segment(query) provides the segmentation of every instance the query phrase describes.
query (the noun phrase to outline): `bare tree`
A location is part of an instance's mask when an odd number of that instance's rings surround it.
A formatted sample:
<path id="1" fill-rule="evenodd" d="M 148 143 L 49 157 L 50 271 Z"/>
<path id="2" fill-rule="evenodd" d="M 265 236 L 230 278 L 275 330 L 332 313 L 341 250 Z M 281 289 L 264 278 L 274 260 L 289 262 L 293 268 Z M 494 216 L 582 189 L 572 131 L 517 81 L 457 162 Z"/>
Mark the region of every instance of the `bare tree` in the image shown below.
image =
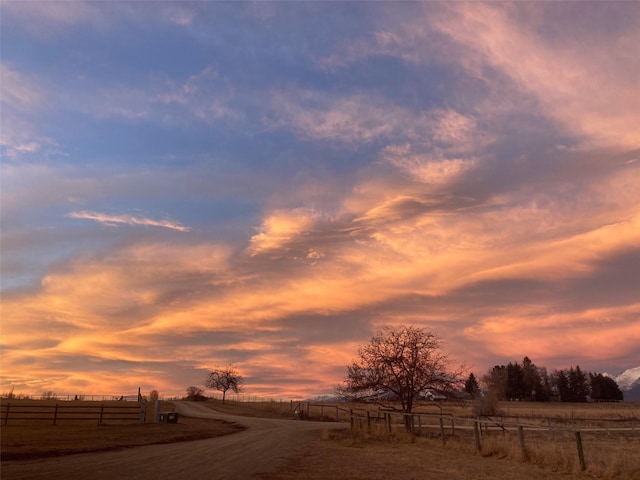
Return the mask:
<path id="1" fill-rule="evenodd" d="M 226 393 L 229 389 L 235 393 L 239 393 L 242 389 L 244 382 L 243 377 L 238 373 L 236 369 L 231 366 L 229 366 L 223 369 L 215 369 L 211 371 L 205 384 L 209 388 L 213 388 L 222 392 L 223 393 L 222 402 L 225 402 Z"/>
<path id="2" fill-rule="evenodd" d="M 381 402 L 385 400 L 400 401 L 403 413 L 411 413 L 415 401 L 429 389 L 447 391 L 460 382 L 460 377 L 464 372 L 464 366 L 454 366 L 447 356 L 441 351 L 442 341 L 435 333 L 413 326 L 399 326 L 397 327 L 386 327 L 371 338 L 370 343 L 358 349 L 358 358 L 349 366 L 344 386 L 338 387 L 339 393 L 353 399 Z"/>
<path id="3" fill-rule="evenodd" d="M 196 386 L 190 386 L 186 389 L 187 393 L 187 400 L 196 401 L 202 401 L 206 400 L 206 397 L 204 397 L 204 391 L 200 388 Z"/>

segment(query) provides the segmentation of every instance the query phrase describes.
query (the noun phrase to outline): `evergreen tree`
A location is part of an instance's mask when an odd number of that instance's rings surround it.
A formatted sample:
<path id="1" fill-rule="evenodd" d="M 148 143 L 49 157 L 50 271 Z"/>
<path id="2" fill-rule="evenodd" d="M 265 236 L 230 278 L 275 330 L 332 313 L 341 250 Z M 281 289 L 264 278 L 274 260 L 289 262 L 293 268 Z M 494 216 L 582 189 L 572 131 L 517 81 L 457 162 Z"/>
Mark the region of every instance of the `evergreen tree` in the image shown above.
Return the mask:
<path id="1" fill-rule="evenodd" d="M 536 391 L 536 400 L 541 401 L 548 401 L 552 399 L 553 393 L 553 386 L 549 375 L 545 367 L 540 367 L 538 368 L 540 383 L 540 389 Z"/>
<path id="2" fill-rule="evenodd" d="M 525 399 L 536 400 L 544 400 L 548 399 L 543 390 L 541 376 L 539 369 L 526 355 L 523 360 L 522 365 L 524 387 L 523 391 Z"/>
<path id="3" fill-rule="evenodd" d="M 516 362 L 507 364 L 507 389 L 506 394 L 507 398 L 511 400 L 515 399 L 522 400 L 525 396 L 525 392 L 524 373 L 522 367 Z"/>
<path id="4" fill-rule="evenodd" d="M 565 402 L 586 402 L 590 392 L 590 382 L 588 376 L 583 373 L 579 366 L 575 367 L 571 366 L 568 370 L 561 370 L 556 372 L 554 376 L 554 382 L 560 396 L 560 401 Z"/>
<path id="5" fill-rule="evenodd" d="M 579 366 L 575 368 L 571 367 L 568 376 L 570 396 L 570 401 L 575 402 L 586 402 L 589 394 L 589 384 L 586 375 L 581 370 Z"/>
<path id="6" fill-rule="evenodd" d="M 601 374 L 594 374 L 590 373 L 591 397 L 595 400 L 616 401 L 623 400 L 623 394 L 616 382 L 610 377 L 605 376 Z"/>
<path id="7" fill-rule="evenodd" d="M 478 383 L 473 373 L 470 373 L 465 383 L 464 388 L 465 392 L 469 393 L 473 398 L 477 397 L 480 391 Z"/>
<path id="8" fill-rule="evenodd" d="M 554 382 L 561 402 L 566 402 L 570 401 L 571 394 L 570 396 L 569 382 L 567 374 L 564 370 L 556 371 L 554 377 L 555 377 Z"/>

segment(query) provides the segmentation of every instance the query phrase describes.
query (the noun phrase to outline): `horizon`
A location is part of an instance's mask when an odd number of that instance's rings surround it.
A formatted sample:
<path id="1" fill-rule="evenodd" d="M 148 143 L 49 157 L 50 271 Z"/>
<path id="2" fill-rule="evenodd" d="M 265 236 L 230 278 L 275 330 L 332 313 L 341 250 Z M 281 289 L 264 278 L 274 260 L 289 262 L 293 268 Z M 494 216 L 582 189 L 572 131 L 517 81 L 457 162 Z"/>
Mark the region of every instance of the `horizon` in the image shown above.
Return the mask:
<path id="1" fill-rule="evenodd" d="M 0 3 L 1 78 L 0 85 L 1 202 L 0 283 L 2 313 L 0 391 L 32 392 L 141 391 L 177 392 L 203 384 L 208 369 L 232 365 L 245 377 L 248 396 L 295 398 L 326 393 L 342 381 L 356 352 L 384 325 L 412 324 L 433 331 L 444 340 L 443 351 L 479 378 L 493 366 L 529 358 L 550 371 L 579 365 L 584 371 L 617 374 L 640 365 L 640 85 L 640 3 L 442 3 L 109 2 L 7 1 Z"/>
<path id="2" fill-rule="evenodd" d="M 13 396 L 19 399 L 24 398 L 36 399 L 40 397 L 51 397 L 55 399 L 64 400 L 64 396 L 68 400 L 74 399 L 83 400 L 99 400 L 118 399 L 122 396 L 125 400 L 139 397 L 137 393 L 112 393 L 60 392 L 53 390 L 42 392 L 16 392 L 10 388 L 9 392 L 1 391 L 0 395 L 4 398 Z M 272 395 L 259 395 L 243 390 L 239 393 L 227 392 L 226 401 L 239 401 L 243 402 L 260 401 L 274 401 L 278 402 L 293 401 L 301 401 L 325 397 L 334 398 L 338 396 L 337 391 L 311 392 L 305 395 L 280 396 Z M 183 392 L 174 391 L 168 392 L 158 392 L 160 400 L 181 399 L 186 397 L 187 386 Z M 201 386 L 205 397 L 215 399 L 221 399 L 222 392 L 212 388 Z M 595 372 L 583 371 L 583 373 L 602 374 L 613 378 L 617 377 L 630 370 L 639 370 L 640 366 L 630 368 L 616 374 L 611 374 L 607 372 Z M 485 374 L 480 374 L 475 376 L 480 385 L 485 384 L 481 377 Z M 147 398 L 152 390 L 146 392 L 141 389 L 140 395 Z M 628 390 L 618 383 L 624 395 L 628 394 Z M 635 401 L 634 397 L 630 399 L 625 398 L 624 401 Z"/>

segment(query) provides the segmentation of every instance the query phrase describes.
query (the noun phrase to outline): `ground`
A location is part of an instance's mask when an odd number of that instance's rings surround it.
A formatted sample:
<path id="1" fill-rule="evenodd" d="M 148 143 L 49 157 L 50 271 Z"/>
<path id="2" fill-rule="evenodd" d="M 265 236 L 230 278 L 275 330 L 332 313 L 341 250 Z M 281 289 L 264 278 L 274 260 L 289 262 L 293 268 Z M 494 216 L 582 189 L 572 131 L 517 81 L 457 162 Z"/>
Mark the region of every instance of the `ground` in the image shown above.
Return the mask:
<path id="1" fill-rule="evenodd" d="M 179 424 L 122 425 L 118 426 L 37 425 L 30 428 L 8 425 L 2 430 L 2 480 L 46 478 L 141 479 L 185 478 L 287 480 L 291 479 L 326 480 L 348 479 L 353 480 L 440 478 L 456 480 L 473 479 L 569 480 L 591 478 L 640 479 L 640 472 L 631 470 L 619 475 L 605 475 L 597 471 L 580 472 L 523 462 L 495 453 L 485 456 L 476 455 L 473 451 L 444 447 L 436 440 L 403 436 L 391 440 L 374 438 L 350 432 L 347 424 L 293 420 L 287 404 L 271 405 L 261 413 L 244 405 L 222 405 L 218 402 L 175 402 L 175 409 L 180 412 Z"/>

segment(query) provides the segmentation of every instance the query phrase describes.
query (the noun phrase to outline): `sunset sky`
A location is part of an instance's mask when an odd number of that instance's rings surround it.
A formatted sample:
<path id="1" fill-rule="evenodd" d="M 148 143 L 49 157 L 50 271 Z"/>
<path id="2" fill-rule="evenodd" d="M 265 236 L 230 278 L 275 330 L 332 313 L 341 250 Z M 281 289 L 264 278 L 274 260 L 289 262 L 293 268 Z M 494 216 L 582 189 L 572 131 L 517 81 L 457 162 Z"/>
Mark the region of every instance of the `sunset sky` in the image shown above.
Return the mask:
<path id="1" fill-rule="evenodd" d="M 130 394 L 156 389 L 164 396 L 183 395 L 189 385 L 203 386 L 207 369 L 232 364 L 245 376 L 247 395 L 293 398 L 332 392 L 361 346 L 384 325 L 413 324 L 439 333 L 449 355 L 480 377 L 492 366 L 525 357 L 550 370 L 578 365 L 584 370 L 615 373 L 640 365 L 640 2 L 420 3 L 352 2 L 1 2 L 1 393 Z"/>

